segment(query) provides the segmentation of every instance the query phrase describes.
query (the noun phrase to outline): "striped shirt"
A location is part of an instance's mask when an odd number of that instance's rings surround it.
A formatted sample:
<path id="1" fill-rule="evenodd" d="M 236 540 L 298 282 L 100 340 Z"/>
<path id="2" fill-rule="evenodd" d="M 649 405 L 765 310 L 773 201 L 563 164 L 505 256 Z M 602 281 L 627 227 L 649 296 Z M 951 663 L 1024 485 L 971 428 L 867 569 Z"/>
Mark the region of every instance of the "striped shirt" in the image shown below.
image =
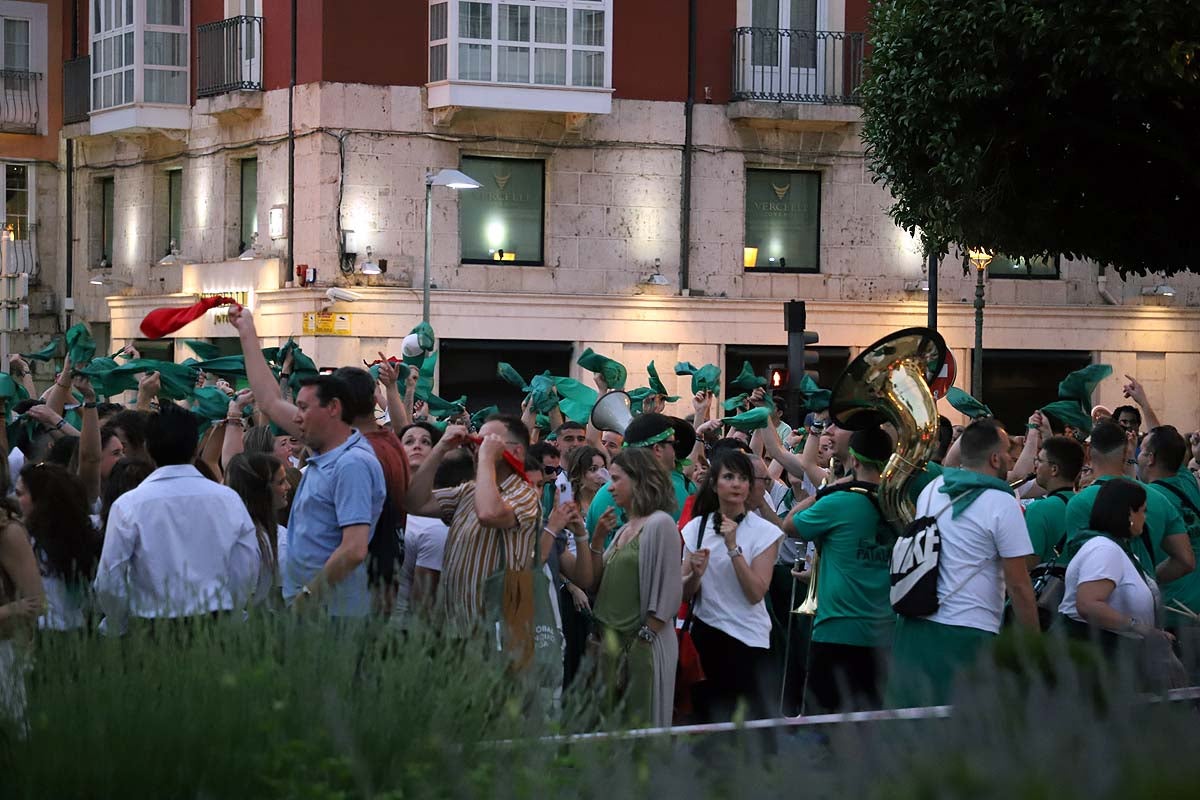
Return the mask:
<path id="1" fill-rule="evenodd" d="M 432 493 L 440 505 L 443 518 L 449 525 L 438 592 L 441 601 L 451 620 L 469 623 L 480 621 L 483 613 L 483 588 L 485 580 L 501 567 L 501 548 L 503 544 L 505 562 L 511 570 L 528 568 L 540 531 L 540 504 L 537 491 L 517 475 L 510 475 L 499 484 L 501 498 L 517 517 L 517 526 L 503 530 L 483 526 L 475 513 L 475 482 L 471 481 L 455 487 L 436 490 Z"/>

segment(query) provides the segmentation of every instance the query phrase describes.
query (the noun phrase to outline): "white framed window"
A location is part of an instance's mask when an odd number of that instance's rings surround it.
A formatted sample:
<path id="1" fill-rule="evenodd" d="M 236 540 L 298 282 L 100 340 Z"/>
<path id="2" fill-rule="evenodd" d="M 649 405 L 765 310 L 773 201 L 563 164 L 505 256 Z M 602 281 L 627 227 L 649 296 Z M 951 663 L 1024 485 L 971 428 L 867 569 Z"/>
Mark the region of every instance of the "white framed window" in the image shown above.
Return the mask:
<path id="1" fill-rule="evenodd" d="M 92 0 L 92 110 L 97 111 L 138 103 L 174 105 L 188 105 L 190 101 L 189 70 L 188 0 Z"/>
<path id="2" fill-rule="evenodd" d="M 45 75 L 48 49 L 47 5 L 43 3 L 21 2 L 14 0 L 0 0 L 0 131 L 8 133 L 36 134 L 45 132 L 44 115 L 47 100 Z"/>
<path id="3" fill-rule="evenodd" d="M 429 18 L 429 82 L 471 82 L 551 88 L 612 88 L 612 0 L 431 0 Z"/>
<path id="4" fill-rule="evenodd" d="M 34 222 L 33 184 L 34 172 L 30 164 L 17 162 L 5 162 L 3 166 L 4 193 L 6 206 L 4 229 L 12 231 L 14 240 L 19 242 L 28 241 Z"/>

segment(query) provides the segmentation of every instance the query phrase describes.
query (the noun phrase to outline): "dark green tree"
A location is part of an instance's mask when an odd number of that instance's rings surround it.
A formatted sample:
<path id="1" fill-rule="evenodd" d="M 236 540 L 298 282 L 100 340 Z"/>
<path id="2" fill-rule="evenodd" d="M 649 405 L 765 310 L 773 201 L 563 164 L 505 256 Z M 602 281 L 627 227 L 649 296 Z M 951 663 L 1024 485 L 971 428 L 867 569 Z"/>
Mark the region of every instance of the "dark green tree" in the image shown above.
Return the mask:
<path id="1" fill-rule="evenodd" d="M 921 231 L 926 247 L 943 254 L 951 243 L 1027 257 L 1061 255 L 1094 260 L 1124 273 L 1200 271 L 1200 0 L 876 0 L 873 9 L 868 77 L 862 91 L 866 122 L 864 132 L 870 166 L 896 199 L 890 213 L 902 228 Z"/>

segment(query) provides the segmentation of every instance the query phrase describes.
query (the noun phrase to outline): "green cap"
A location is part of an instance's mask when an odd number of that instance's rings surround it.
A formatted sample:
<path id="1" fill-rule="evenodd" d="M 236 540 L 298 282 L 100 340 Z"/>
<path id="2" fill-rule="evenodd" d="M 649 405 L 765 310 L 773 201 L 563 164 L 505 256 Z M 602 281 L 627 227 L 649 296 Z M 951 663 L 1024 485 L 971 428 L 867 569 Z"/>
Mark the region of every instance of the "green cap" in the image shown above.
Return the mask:
<path id="1" fill-rule="evenodd" d="M 720 369 L 714 365 L 710 364 L 697 368 L 689 362 L 678 362 L 674 369 L 676 375 L 692 375 L 691 387 L 693 395 L 702 391 L 719 392 Z"/>
<path id="2" fill-rule="evenodd" d="M 68 330 L 65 336 L 67 350 L 73 365 L 82 366 L 91 361 L 96 351 L 96 345 L 88 328 L 84 323 L 77 323 Z"/>
<path id="3" fill-rule="evenodd" d="M 624 390 L 627 377 L 627 370 L 623 365 L 605 356 L 594 352 L 591 348 L 587 348 L 579 358 L 576 363 L 585 369 L 601 375 L 609 389 L 620 391 Z"/>
<path id="4" fill-rule="evenodd" d="M 765 428 L 769 425 L 770 410 L 765 407 L 757 407 L 748 411 L 729 417 L 722 418 L 723 423 L 742 431 L 750 432 L 758 429 Z"/>
<path id="5" fill-rule="evenodd" d="M 976 419 L 995 416 L 989 407 L 977 400 L 972 396 L 958 387 L 950 387 L 946 395 L 946 400 L 952 407 L 971 419 Z"/>
<path id="6" fill-rule="evenodd" d="M 765 387 L 768 383 L 767 379 L 755 374 L 751 365 L 748 361 L 744 361 L 742 368 L 738 376 L 732 380 L 730 385 L 747 392 L 752 392 L 755 388 Z"/>

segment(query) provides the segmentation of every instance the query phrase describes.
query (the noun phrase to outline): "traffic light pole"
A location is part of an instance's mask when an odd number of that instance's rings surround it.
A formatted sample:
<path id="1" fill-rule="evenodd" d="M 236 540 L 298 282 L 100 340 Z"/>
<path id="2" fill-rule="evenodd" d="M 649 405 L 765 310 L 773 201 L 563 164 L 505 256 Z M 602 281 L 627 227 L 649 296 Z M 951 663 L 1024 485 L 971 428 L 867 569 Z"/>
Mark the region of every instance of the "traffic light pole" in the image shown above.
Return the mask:
<path id="1" fill-rule="evenodd" d="M 810 364 L 815 365 L 815 352 L 810 358 L 806 353 L 807 345 L 816 344 L 818 340 L 817 333 L 806 330 L 806 307 L 804 301 L 790 301 L 785 304 L 785 329 L 788 334 L 788 359 L 787 412 L 785 421 L 795 429 L 803 423 L 801 383 Z"/>

